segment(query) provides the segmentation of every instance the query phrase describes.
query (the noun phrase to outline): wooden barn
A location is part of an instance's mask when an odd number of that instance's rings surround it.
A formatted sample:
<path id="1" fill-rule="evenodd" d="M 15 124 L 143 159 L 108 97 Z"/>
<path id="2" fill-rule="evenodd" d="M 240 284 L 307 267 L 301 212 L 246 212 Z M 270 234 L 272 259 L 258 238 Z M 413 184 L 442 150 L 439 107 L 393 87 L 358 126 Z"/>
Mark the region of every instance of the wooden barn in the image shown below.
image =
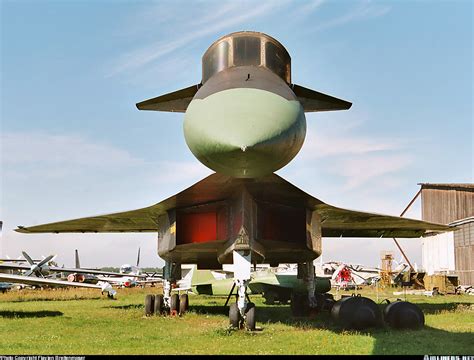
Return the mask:
<path id="1" fill-rule="evenodd" d="M 423 244 L 423 267 L 430 273 L 454 271 L 458 276 L 460 285 L 474 285 L 474 184 L 443 184 L 421 183 L 421 197 L 422 219 L 427 221 L 446 224 L 456 225 L 459 230 L 449 233 L 426 238 Z M 454 268 L 452 264 L 453 252 L 454 254 Z"/>

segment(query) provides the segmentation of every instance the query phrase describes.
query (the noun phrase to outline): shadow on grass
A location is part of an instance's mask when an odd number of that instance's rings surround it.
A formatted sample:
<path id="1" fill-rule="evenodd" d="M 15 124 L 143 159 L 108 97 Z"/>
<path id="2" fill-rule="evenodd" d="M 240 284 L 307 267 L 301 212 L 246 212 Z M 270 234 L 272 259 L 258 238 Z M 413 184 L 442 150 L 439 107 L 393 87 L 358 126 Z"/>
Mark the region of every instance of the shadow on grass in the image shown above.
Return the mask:
<path id="1" fill-rule="evenodd" d="M 389 354 L 401 354 L 424 355 L 430 354 L 441 355 L 461 355 L 472 354 L 474 350 L 473 341 L 472 343 L 473 336 L 472 332 L 451 332 L 434 328 L 426 325 L 423 329 L 417 330 L 398 330 L 387 328 L 381 330 L 377 329 L 369 334 L 375 339 L 372 354 L 376 355 Z"/>
<path id="2" fill-rule="evenodd" d="M 116 309 L 127 310 L 143 309 L 145 305 L 141 304 L 129 304 L 127 305 L 121 305 L 109 306 L 105 306 L 102 308 Z"/>
<path id="3" fill-rule="evenodd" d="M 0 317 L 5 318 L 32 318 L 53 317 L 62 316 L 63 314 L 62 312 L 58 311 L 49 311 L 43 310 L 45 311 L 0 311 Z"/>
<path id="4" fill-rule="evenodd" d="M 331 317 L 329 312 L 322 312 L 312 317 L 293 317 L 289 306 L 257 306 L 257 325 L 264 331 L 269 324 L 279 323 L 305 330 L 326 330 L 341 335 L 350 336 L 365 335 L 375 339 L 372 354 L 465 354 L 474 352 L 472 342 L 473 336 L 472 332 L 463 332 L 459 333 L 446 331 L 427 326 L 419 330 L 396 330 L 385 325 L 380 327 L 359 331 L 345 329 L 336 323 Z M 459 306 L 473 306 L 469 303 L 448 303 L 442 304 L 418 303 L 425 314 L 433 314 L 445 311 L 453 311 Z M 212 305 L 190 305 L 189 311 L 199 314 L 220 315 L 228 316 L 228 308 Z M 227 329 L 225 335 L 231 336 L 232 332 Z M 382 311 L 384 306 L 380 305 Z"/>
<path id="5" fill-rule="evenodd" d="M 100 297 L 79 297 L 75 298 L 67 298 L 63 299 L 59 298 L 43 298 L 45 299 L 37 298 L 23 298 L 12 300 L 8 300 L 7 302 L 15 303 L 26 302 L 38 302 L 63 301 L 67 301 L 88 300 L 99 300 L 102 298 Z"/>
<path id="6" fill-rule="evenodd" d="M 416 303 L 422 310 L 425 315 L 428 314 L 435 314 L 444 311 L 451 311 L 455 310 L 459 307 L 468 306 L 473 306 L 473 304 L 471 303 L 441 303 L 437 304 L 431 303 Z"/>

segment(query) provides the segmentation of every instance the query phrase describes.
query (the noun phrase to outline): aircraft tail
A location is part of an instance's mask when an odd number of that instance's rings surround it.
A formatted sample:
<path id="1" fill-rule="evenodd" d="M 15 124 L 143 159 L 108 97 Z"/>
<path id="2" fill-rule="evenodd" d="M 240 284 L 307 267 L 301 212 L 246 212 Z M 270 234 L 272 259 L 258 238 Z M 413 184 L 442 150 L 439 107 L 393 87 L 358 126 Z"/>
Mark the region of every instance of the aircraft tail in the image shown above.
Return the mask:
<path id="1" fill-rule="evenodd" d="M 138 250 L 137 260 L 136 265 L 138 269 L 140 262 L 140 246 L 138 249 Z"/>
<path id="2" fill-rule="evenodd" d="M 79 250 L 75 249 L 75 268 L 80 269 L 80 263 L 79 258 L 78 251 Z"/>
<path id="3" fill-rule="evenodd" d="M 214 281 L 216 280 L 211 270 L 198 270 L 196 265 L 196 267 L 192 276 L 191 282 L 193 286 L 197 285 L 201 285 L 210 284 Z"/>

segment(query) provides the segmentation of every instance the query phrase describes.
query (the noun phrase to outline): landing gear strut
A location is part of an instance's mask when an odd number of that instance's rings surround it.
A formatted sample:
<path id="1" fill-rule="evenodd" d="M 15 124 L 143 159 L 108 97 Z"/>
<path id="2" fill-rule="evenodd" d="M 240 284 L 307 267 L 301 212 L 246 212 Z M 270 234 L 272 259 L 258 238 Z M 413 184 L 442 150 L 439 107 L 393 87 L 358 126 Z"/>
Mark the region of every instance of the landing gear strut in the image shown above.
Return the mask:
<path id="1" fill-rule="evenodd" d="M 315 268 L 312 262 L 305 263 L 298 263 L 298 275 L 297 277 L 303 280 L 306 286 L 306 293 L 292 293 L 291 300 L 291 309 L 294 316 L 307 316 L 316 313 L 318 309 L 318 302 L 315 293 L 316 284 L 315 281 Z"/>
<path id="2" fill-rule="evenodd" d="M 244 326 L 249 330 L 253 331 L 256 327 L 255 306 L 252 302 L 248 301 L 247 290 L 248 283 L 250 282 L 251 262 L 251 256 L 249 251 L 233 251 L 234 275 L 234 285 L 232 289 L 237 288 L 237 298 L 235 303 L 231 303 L 229 310 L 229 322 L 232 327 L 237 328 L 243 328 Z"/>

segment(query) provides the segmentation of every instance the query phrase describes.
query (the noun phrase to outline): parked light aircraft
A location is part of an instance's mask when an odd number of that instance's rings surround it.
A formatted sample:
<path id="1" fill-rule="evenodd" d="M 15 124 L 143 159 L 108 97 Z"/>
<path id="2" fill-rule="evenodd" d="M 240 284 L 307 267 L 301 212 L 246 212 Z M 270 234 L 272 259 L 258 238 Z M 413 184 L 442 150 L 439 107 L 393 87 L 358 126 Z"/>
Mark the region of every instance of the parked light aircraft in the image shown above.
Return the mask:
<path id="1" fill-rule="evenodd" d="M 267 304 L 272 305 L 276 303 L 285 304 L 291 299 L 292 294 L 306 292 L 306 286 L 302 278 L 301 280 L 295 271 L 282 270 L 277 268 L 267 268 L 251 272 L 251 280 L 248 287 L 249 294 L 262 294 Z M 233 272 L 228 272 L 224 273 L 219 271 L 205 270 L 200 270 L 194 265 L 191 271 L 191 280 L 188 286 L 193 293 L 207 295 L 228 296 L 232 291 L 234 287 Z M 331 289 L 331 284 L 329 278 L 315 276 L 315 294 L 323 294 L 327 292 Z M 180 285 L 180 290 L 184 288 Z"/>
<path id="2" fill-rule="evenodd" d="M 117 275 L 117 273 L 109 272 L 105 272 L 89 269 L 67 268 L 49 265 L 56 256 L 51 255 L 36 263 L 24 250 L 22 253 L 29 265 L 14 264 L 0 264 L 0 270 L 20 270 L 25 272 L 20 275 L 0 273 L 0 281 L 37 286 L 64 287 L 76 287 L 95 288 L 107 293 L 110 298 L 114 298 L 116 293 L 106 279 L 95 281 L 92 284 L 85 281 L 71 281 L 76 280 L 68 277 L 68 281 L 48 277 L 53 273 L 64 272 L 69 272 L 73 275 L 89 276 L 89 274 L 99 274 Z"/>
<path id="3" fill-rule="evenodd" d="M 96 284 L 83 283 L 52 279 L 33 276 L 17 275 L 10 274 L 0 273 L 0 281 L 10 283 L 16 283 L 37 286 L 64 287 L 76 287 L 91 288 L 100 289 L 102 293 L 106 292 L 109 298 L 115 298 L 116 292 L 109 283 L 105 282 L 100 282 Z"/>
<path id="4" fill-rule="evenodd" d="M 29 265 L 15 264 L 6 264 L 4 263 L 0 264 L 0 269 L 9 270 L 21 270 L 25 271 L 26 276 L 34 275 L 38 277 L 45 277 L 51 273 L 55 272 L 72 273 L 92 274 L 96 275 L 119 276 L 123 275 L 121 273 L 111 272 L 104 271 L 92 269 L 70 268 L 54 266 L 48 264 L 56 255 L 51 255 L 47 257 L 38 263 L 36 263 L 25 251 L 21 251 L 26 260 L 28 261 Z"/>
<path id="5" fill-rule="evenodd" d="M 219 269 L 224 264 L 234 264 L 234 280 L 238 295 L 236 302 L 230 305 L 229 316 L 231 325 L 255 329 L 255 306 L 245 296 L 250 282 L 252 264 L 267 263 L 274 266 L 280 263 L 297 263 L 307 288 L 307 296 L 295 300 L 294 308 L 317 308 L 317 300 L 314 294 L 314 259 L 321 255 L 321 237 L 393 237 L 414 238 L 451 229 L 447 226 L 399 217 L 349 210 L 330 205 L 301 190 L 274 173 L 292 160 L 303 146 L 306 130 L 305 112 L 348 110 L 352 103 L 292 83 L 290 55 L 279 41 L 263 33 L 242 31 L 221 37 L 208 48 L 202 59 L 202 78 L 199 83 L 183 89 L 138 103 L 138 110 L 184 112 L 184 134 L 187 145 L 198 160 L 216 172 L 188 188 L 154 205 L 136 210 L 27 227 L 21 226 L 16 230 L 21 233 L 128 232 L 158 232 L 158 255 L 165 260 L 163 295 L 146 296 L 146 311 L 161 313 L 163 307 L 172 313 L 184 312 L 188 305 L 188 297 L 171 293 L 172 285 L 181 278 L 181 264 L 196 264 L 203 269 Z"/>
<path id="6" fill-rule="evenodd" d="M 146 274 L 142 274 L 140 267 L 140 249 L 139 247 L 138 252 L 136 265 L 124 264 L 120 267 L 120 276 L 110 277 L 98 276 L 98 279 L 107 281 L 115 286 L 124 287 L 144 286 L 147 284 L 154 284 L 162 282 L 162 278 L 153 273 L 152 276 Z"/>

